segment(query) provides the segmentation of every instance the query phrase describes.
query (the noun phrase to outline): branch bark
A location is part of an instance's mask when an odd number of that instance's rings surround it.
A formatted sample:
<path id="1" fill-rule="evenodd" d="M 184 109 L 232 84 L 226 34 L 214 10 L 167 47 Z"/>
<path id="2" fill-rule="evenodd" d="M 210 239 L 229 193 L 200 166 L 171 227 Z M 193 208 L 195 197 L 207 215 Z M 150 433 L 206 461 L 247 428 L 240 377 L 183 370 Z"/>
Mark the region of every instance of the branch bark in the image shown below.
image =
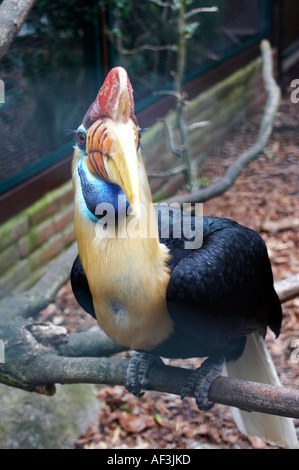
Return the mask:
<path id="1" fill-rule="evenodd" d="M 28 14 L 32 8 L 35 4 L 37 0 L 4 0 L 0 6 L 0 62 L 6 56 L 11 45 L 17 35 L 23 24 Z"/>
<path id="2" fill-rule="evenodd" d="M 118 52 L 122 55 L 131 56 L 129 55 L 134 55 L 140 52 L 148 50 L 149 51 L 156 52 L 167 51 L 175 51 L 175 46 L 170 45 L 166 45 L 156 46 L 149 44 L 144 44 L 144 45 L 134 48 L 130 49 L 126 49 L 121 47 L 118 48 Z"/>
<path id="3" fill-rule="evenodd" d="M 299 295 L 299 273 L 298 273 L 275 283 L 275 289 L 277 293 L 281 303 L 284 303 L 288 301 L 293 299 Z"/>
<path id="4" fill-rule="evenodd" d="M 117 384 L 124 385 L 129 360 L 103 357 L 109 356 L 125 350 L 98 329 L 84 333 L 75 333 L 68 335 L 65 328 L 55 326 L 50 323 L 41 323 L 29 318 L 29 298 L 25 292 L 17 297 L 20 316 L 10 316 L 10 312 L 1 310 L 0 325 L 0 337 L 5 346 L 5 362 L 0 365 L 0 382 L 15 387 L 48 395 L 55 393 L 55 384 L 82 383 Z M 299 418 L 299 392 L 282 388 L 242 381 L 219 376 L 210 387 L 209 398 L 213 401 L 247 410 L 256 411 L 295 418 Z M 182 387 L 188 379 L 191 370 L 163 365 L 154 367 L 150 372 L 149 388 L 158 391 L 172 393 L 180 395 Z M 63 266 L 68 273 L 75 253 L 76 246 L 72 246 L 40 281 L 39 286 L 44 286 L 44 290 L 49 293 L 48 298 L 52 299 L 59 287 L 59 283 L 63 283 L 65 275 L 61 275 L 59 282 L 54 278 Z M 280 281 L 275 286 L 282 302 L 294 295 L 294 289 L 290 294 L 290 285 L 296 284 L 298 293 L 299 274 L 287 280 Z M 36 305 L 43 305 L 39 296 L 36 304 L 36 297 L 31 296 L 32 312 L 36 313 Z M 21 303 L 22 295 L 26 302 Z"/>
<path id="5" fill-rule="evenodd" d="M 188 12 L 185 16 L 187 19 L 196 14 L 204 12 L 218 12 L 219 10 L 217 6 L 213 6 L 215 7 L 210 7 L 196 8 Z"/>
<path id="6" fill-rule="evenodd" d="M 73 245 L 34 287 L 25 293 L 17 294 L 2 301 L 0 305 L 0 337 L 5 343 L 5 363 L 0 364 L 0 381 L 12 386 L 49 395 L 54 393 L 55 383 L 97 383 L 115 385 L 125 383 L 128 360 L 103 357 L 101 355 L 110 355 L 123 350 L 100 331 L 68 335 L 64 328 L 34 322 L 30 317 L 34 316 L 54 299 L 60 287 L 68 280 L 71 266 L 77 252 L 76 245 Z M 222 377 L 218 377 L 210 387 L 209 398 L 214 401 L 243 409 L 299 418 L 299 392 Z M 232 185 L 243 169 L 251 161 L 265 148 L 271 134 L 275 113 L 279 103 L 280 91 L 272 77 L 271 51 L 268 42 L 263 41 L 262 46 L 264 61 L 263 75 L 268 98 L 257 142 L 253 147 L 242 154 L 217 184 L 206 190 L 186 196 L 186 202 L 203 201 L 221 194 Z M 6 54 L 36 0 L 4 0 L 0 7 L 0 61 Z M 153 367 L 150 372 L 149 381 L 149 388 L 159 391 L 179 394 L 191 371 L 166 365 Z M 281 284 L 281 297 L 288 301 L 298 290 Z"/>
<path id="7" fill-rule="evenodd" d="M 164 178 L 179 174 L 181 174 L 186 168 L 187 167 L 183 164 L 181 165 L 179 165 L 171 170 L 157 173 L 148 173 L 148 176 L 151 177 L 160 178 Z"/>
<path id="8" fill-rule="evenodd" d="M 22 388 L 50 395 L 54 394 L 54 383 L 64 384 L 75 383 L 92 383 L 114 385 L 125 385 L 126 373 L 129 361 L 125 359 L 105 358 L 96 358 L 90 357 L 84 358 L 62 357 L 49 350 L 33 358 L 29 368 L 25 364 L 19 369 L 18 384 L 22 383 Z M 238 380 L 220 376 L 212 383 L 209 393 L 209 399 L 230 406 L 234 406 L 247 411 L 255 411 L 295 418 L 299 418 L 299 392 L 278 387 Z M 187 369 L 162 365 L 153 367 L 149 374 L 149 390 L 153 390 L 180 395 L 182 389 L 192 371 Z M 1 374 L 5 376 L 5 365 L 0 370 Z M 15 377 L 14 382 L 6 384 L 15 385 Z"/>
<path id="9" fill-rule="evenodd" d="M 204 202 L 212 198 L 220 196 L 230 188 L 241 174 L 243 170 L 263 152 L 269 141 L 271 134 L 274 120 L 280 101 L 281 92 L 273 77 L 273 67 L 272 52 L 270 44 L 267 40 L 263 40 L 261 44 L 261 49 L 263 61 L 263 79 L 264 85 L 267 95 L 267 99 L 257 139 L 253 146 L 243 152 L 228 169 L 220 180 L 213 185 L 198 191 L 180 196 L 175 196 L 164 200 L 169 204 L 175 202 L 182 204 L 187 202 L 193 204 L 199 202 Z"/>
<path id="10" fill-rule="evenodd" d="M 5 297 L 0 303 L 0 319 L 11 319 L 18 316 L 29 317 L 33 317 L 55 300 L 56 295 L 58 291 L 69 278 L 72 265 L 78 253 L 77 244 L 75 243 L 66 250 L 46 273 L 32 288 L 25 292 L 13 294 L 8 297 Z"/>

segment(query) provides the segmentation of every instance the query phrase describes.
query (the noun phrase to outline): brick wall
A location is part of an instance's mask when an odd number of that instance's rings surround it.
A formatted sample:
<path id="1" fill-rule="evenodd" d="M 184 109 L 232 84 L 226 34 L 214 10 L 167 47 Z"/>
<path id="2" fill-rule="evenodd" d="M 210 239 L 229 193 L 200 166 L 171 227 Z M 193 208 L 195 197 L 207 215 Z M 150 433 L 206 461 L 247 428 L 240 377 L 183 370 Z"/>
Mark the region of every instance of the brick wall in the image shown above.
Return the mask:
<path id="1" fill-rule="evenodd" d="M 49 265 L 68 245 L 74 241 L 73 222 L 73 194 L 70 180 L 60 188 L 49 193 L 17 216 L 11 219 L 0 227 L 0 297 L 14 290 L 24 290 L 31 286 L 48 269 Z M 192 135 L 192 156 L 197 159 L 204 154 L 208 154 L 209 149 L 220 141 L 227 133 L 229 129 L 262 104 L 265 98 L 261 75 L 261 60 L 258 59 L 239 70 L 199 96 L 186 106 L 186 118 L 189 123 L 208 120 L 210 124 L 206 127 L 197 129 Z M 142 140 L 144 160 L 147 170 L 157 172 L 162 169 L 167 169 L 178 163 L 168 148 L 163 124 L 159 122 L 144 133 Z M 179 175 L 171 179 L 149 179 L 155 199 L 169 196 L 171 192 L 176 190 L 183 180 Z M 174 125 L 174 115 L 170 113 L 168 119 Z"/>
<path id="2" fill-rule="evenodd" d="M 49 264 L 58 255 L 74 240 L 73 221 L 73 195 L 71 182 L 67 182 L 60 188 L 47 194 L 37 202 L 4 224 L 0 228 L 0 297 L 14 290 L 24 290 L 33 285 L 48 268 Z"/>

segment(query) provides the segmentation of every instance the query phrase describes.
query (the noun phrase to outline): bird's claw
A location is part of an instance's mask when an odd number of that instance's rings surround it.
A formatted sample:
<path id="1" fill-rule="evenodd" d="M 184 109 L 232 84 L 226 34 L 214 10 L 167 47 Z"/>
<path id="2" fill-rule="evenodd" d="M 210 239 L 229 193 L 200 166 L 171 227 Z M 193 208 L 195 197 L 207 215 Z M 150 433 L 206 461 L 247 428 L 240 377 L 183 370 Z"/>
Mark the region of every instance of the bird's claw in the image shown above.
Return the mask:
<path id="1" fill-rule="evenodd" d="M 195 397 L 196 403 L 199 409 L 205 411 L 209 410 L 213 407 L 215 403 L 210 401 L 208 397 L 209 388 L 214 379 L 219 376 L 222 370 L 224 361 L 222 357 L 216 359 L 208 358 L 201 366 L 201 367 L 192 372 L 186 384 L 182 390 L 181 395 L 182 400 L 186 397 L 191 395 Z"/>
<path id="2" fill-rule="evenodd" d="M 149 371 L 151 367 L 155 364 L 163 362 L 159 357 L 149 353 L 143 353 L 137 352 L 131 359 L 128 368 L 126 378 L 126 386 L 127 390 L 139 398 L 145 394 L 140 389 L 147 389 L 149 384 Z"/>

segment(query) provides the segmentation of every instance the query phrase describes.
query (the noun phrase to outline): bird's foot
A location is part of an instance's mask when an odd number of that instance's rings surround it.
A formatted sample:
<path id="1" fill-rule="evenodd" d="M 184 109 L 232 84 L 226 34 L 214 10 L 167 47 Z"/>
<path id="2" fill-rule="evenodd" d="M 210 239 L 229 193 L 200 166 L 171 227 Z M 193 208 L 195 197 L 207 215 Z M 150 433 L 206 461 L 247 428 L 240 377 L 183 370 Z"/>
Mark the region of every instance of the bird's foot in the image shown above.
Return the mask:
<path id="1" fill-rule="evenodd" d="M 215 358 L 210 357 L 204 361 L 201 367 L 192 372 L 185 386 L 182 391 L 181 396 L 182 400 L 186 397 L 191 395 L 195 397 L 197 406 L 201 410 L 209 410 L 214 406 L 214 402 L 211 402 L 208 397 L 208 392 L 211 384 L 216 377 L 220 375 L 223 367 L 224 361 L 223 357 L 219 357 Z"/>
<path id="2" fill-rule="evenodd" d="M 156 364 L 163 363 L 159 357 L 149 353 L 141 352 L 137 352 L 131 359 L 128 368 L 126 378 L 126 386 L 127 390 L 135 395 L 135 396 L 140 397 L 144 394 L 141 390 L 141 388 L 147 389 L 149 384 L 149 371 L 152 366 Z"/>

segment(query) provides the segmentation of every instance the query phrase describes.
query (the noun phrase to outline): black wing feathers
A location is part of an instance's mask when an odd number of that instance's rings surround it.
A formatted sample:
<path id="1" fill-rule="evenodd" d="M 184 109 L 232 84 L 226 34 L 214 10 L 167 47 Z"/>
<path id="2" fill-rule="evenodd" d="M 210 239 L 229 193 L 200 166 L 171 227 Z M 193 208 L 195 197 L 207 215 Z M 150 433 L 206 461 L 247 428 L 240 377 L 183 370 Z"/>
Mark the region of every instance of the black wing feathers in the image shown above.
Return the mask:
<path id="1" fill-rule="evenodd" d="M 245 336 L 256 330 L 264 334 L 268 325 L 278 335 L 280 331 L 282 315 L 281 306 L 277 295 L 273 287 L 273 279 L 271 267 L 265 243 L 255 231 L 242 226 L 231 220 L 222 218 L 203 218 L 203 243 L 199 249 L 185 249 L 184 237 L 174 238 L 173 212 L 166 211 L 160 213 L 159 227 L 160 233 L 165 233 L 161 228 L 162 218 L 165 225 L 169 220 L 169 236 L 159 239 L 169 248 L 171 257 L 169 263 L 171 274 L 166 294 L 168 311 L 174 323 L 174 334 L 157 348 L 156 352 L 166 357 L 205 357 L 220 351 L 228 359 L 234 359 L 242 353 L 245 343 Z M 86 276 L 78 255 L 74 263 L 71 274 L 71 283 L 75 297 L 82 308 L 95 317 L 93 303 Z M 192 222 L 194 228 L 194 218 Z"/>
<path id="2" fill-rule="evenodd" d="M 177 349 L 181 337 L 186 336 L 182 349 L 182 353 L 190 354 L 190 349 L 196 348 L 201 354 L 208 355 L 214 350 L 227 347 L 235 341 L 243 339 L 245 335 L 257 330 L 264 334 L 268 324 L 275 333 L 279 335 L 281 320 L 281 306 L 273 287 L 273 279 L 271 267 L 264 241 L 256 232 L 228 219 L 214 218 L 204 218 L 202 247 L 196 250 L 182 250 L 182 240 L 173 239 L 166 242 L 172 256 L 170 263 L 172 272 L 167 291 L 167 307 L 175 325 L 175 332 L 172 339 Z M 186 338 L 196 340 L 193 347 L 187 343 Z M 171 339 L 166 347 L 171 349 Z"/>
<path id="3" fill-rule="evenodd" d="M 73 264 L 70 277 L 72 289 L 75 297 L 80 306 L 88 313 L 96 319 L 93 303 L 92 296 L 90 292 L 88 282 L 82 265 L 79 256 L 77 256 Z"/>

